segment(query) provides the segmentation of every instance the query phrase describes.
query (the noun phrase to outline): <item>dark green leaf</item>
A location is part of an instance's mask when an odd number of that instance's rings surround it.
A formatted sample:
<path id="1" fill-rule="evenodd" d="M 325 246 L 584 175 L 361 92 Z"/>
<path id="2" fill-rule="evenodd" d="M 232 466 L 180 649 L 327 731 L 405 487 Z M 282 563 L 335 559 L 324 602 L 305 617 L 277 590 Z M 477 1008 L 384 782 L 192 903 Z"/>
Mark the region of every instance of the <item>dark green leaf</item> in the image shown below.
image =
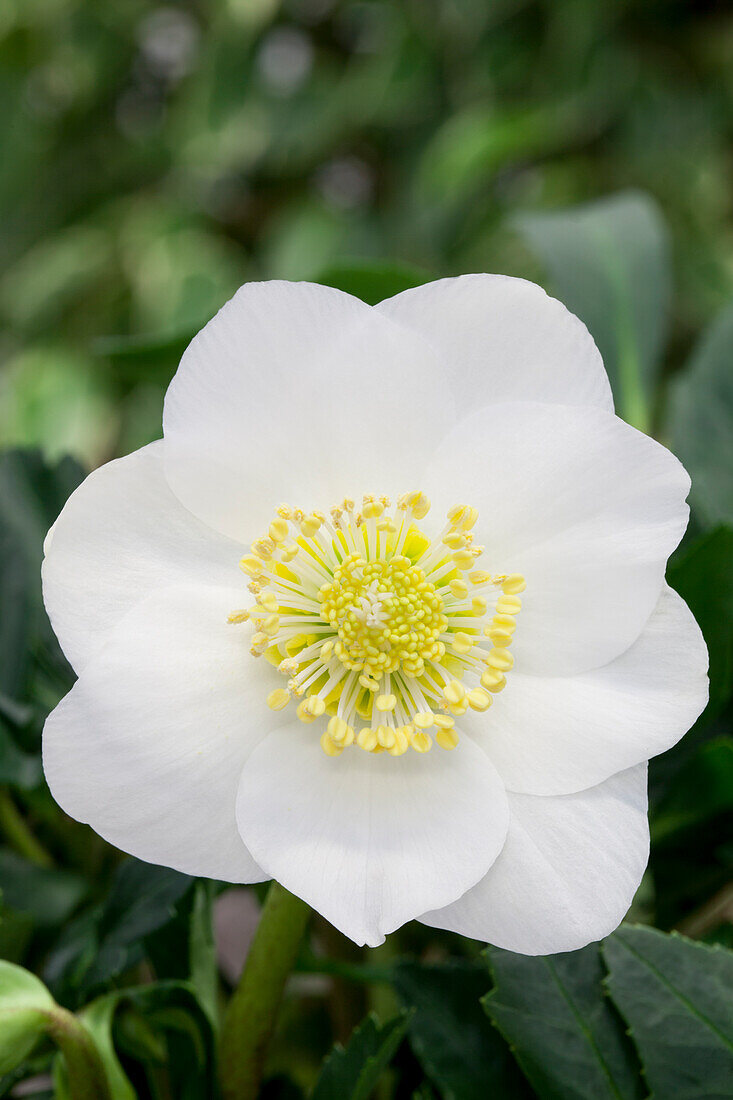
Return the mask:
<path id="1" fill-rule="evenodd" d="M 670 300 L 670 261 L 666 227 L 655 203 L 647 194 L 628 192 L 558 212 L 526 214 L 516 220 L 518 229 L 545 265 L 558 298 L 587 325 L 603 357 L 621 415 L 637 427 L 648 428 L 648 409 L 654 390 L 667 331 Z"/>
<path id="2" fill-rule="evenodd" d="M 8 1073 L 25 1060 L 46 1028 L 49 1011 L 56 1007 L 53 999 L 44 985 L 31 973 L 19 966 L 0 960 L 0 1074 Z"/>
<path id="3" fill-rule="evenodd" d="M 645 1076 L 655 1100 L 730 1100 L 733 1083 L 733 954 L 723 948 L 707 946 L 648 928 L 624 926 L 605 941 L 603 951 L 609 971 L 607 982 L 610 993 L 629 1026 L 643 1063 Z"/>
<path id="4" fill-rule="evenodd" d="M 493 948 L 486 951 L 496 987 L 483 1000 L 487 1013 L 511 1047 L 519 1064 L 539 1097 L 545 1100 L 637 1100 L 644 1095 L 635 1054 L 613 1006 L 604 995 L 602 980 L 604 976 L 598 945 L 593 944 L 579 951 L 544 957 L 528 957 Z"/>
<path id="5" fill-rule="evenodd" d="M 700 538 L 683 556 L 676 559 L 668 570 L 668 582 L 685 600 L 702 630 L 710 655 L 710 700 L 704 718 L 708 719 L 719 713 L 733 692 L 733 568 L 733 527 L 720 527 Z"/>
<path id="6" fill-rule="evenodd" d="M 728 812 L 733 814 L 733 737 L 722 736 L 701 745 L 677 777 L 655 813 L 652 831 L 652 841 L 658 843 L 677 831 L 695 826 L 717 815 Z"/>
<path id="7" fill-rule="evenodd" d="M 447 964 L 426 966 L 408 962 L 395 966 L 393 982 L 405 1007 L 416 1009 L 409 1023 L 408 1038 L 414 1052 L 428 1077 L 435 1083 L 445 1100 L 483 1100 L 487 1092 L 509 1098 L 530 1096 L 529 1091 L 506 1045 L 481 1008 L 480 999 L 490 990 L 490 976 L 485 965 L 456 960 Z"/>
<path id="8" fill-rule="evenodd" d="M 323 285 L 331 286 L 357 297 L 371 305 L 393 296 L 403 291 L 423 284 L 429 280 L 430 276 L 418 268 L 403 264 L 379 262 L 355 262 L 351 264 L 333 265 L 321 272 L 316 281 Z"/>
<path id="9" fill-rule="evenodd" d="M 729 306 L 716 320 L 704 334 L 693 354 L 686 370 L 675 383 L 670 402 L 670 435 L 672 448 L 686 466 L 692 478 L 691 502 L 698 516 L 707 524 L 733 523 L 733 306 Z"/>
<path id="10" fill-rule="evenodd" d="M 87 894 L 88 887 L 84 879 L 73 872 L 40 867 L 5 849 L 0 849 L 0 885 L 2 889 L 2 905 L 16 912 L 29 915 L 37 926 L 52 926 L 64 922 Z"/>
<path id="11" fill-rule="evenodd" d="M 409 1013 L 403 1013 L 386 1024 L 381 1026 L 374 1015 L 368 1016 L 354 1032 L 345 1048 L 337 1044 L 324 1063 L 310 1100 L 368 1100 L 377 1084 L 382 1073 L 389 1063 L 403 1040 L 409 1021 Z"/>
<path id="12" fill-rule="evenodd" d="M 217 997 L 218 993 L 218 968 L 216 948 L 213 933 L 213 884 L 209 881 L 198 881 L 194 887 L 190 920 L 189 943 L 189 963 L 191 984 L 196 991 L 198 1001 L 208 1016 L 212 1026 L 216 1026 L 218 1019 Z"/>

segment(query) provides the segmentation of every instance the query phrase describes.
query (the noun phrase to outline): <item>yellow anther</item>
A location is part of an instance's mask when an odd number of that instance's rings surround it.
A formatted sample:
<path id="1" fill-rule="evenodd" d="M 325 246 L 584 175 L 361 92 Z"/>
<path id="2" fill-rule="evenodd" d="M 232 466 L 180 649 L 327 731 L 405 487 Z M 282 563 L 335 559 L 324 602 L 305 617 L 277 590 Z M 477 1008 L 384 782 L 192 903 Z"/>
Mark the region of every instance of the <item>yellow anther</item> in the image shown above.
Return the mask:
<path id="1" fill-rule="evenodd" d="M 297 556 L 299 552 L 299 548 L 295 543 L 281 549 L 280 560 L 286 564 L 294 560 Z"/>
<path id="2" fill-rule="evenodd" d="M 480 679 L 481 685 L 490 692 L 495 694 L 503 690 L 506 684 L 506 679 L 504 675 L 497 670 L 492 668 L 487 668 L 482 675 Z"/>
<path id="3" fill-rule="evenodd" d="M 493 626 L 488 626 L 484 628 L 484 633 L 492 642 L 494 646 L 502 648 L 508 647 L 512 641 L 512 634 L 505 632 L 502 628 Z"/>
<path id="4" fill-rule="evenodd" d="M 275 710 L 280 710 L 287 706 L 290 700 L 290 694 L 286 689 L 278 688 L 270 692 L 267 697 L 267 704 L 270 709 Z"/>
<path id="5" fill-rule="evenodd" d="M 520 597 L 515 595 L 502 595 L 497 601 L 495 606 L 498 613 L 503 614 L 515 615 L 520 612 L 522 605 L 522 601 Z"/>
<path id="6" fill-rule="evenodd" d="M 474 562 L 475 555 L 472 550 L 465 549 L 456 551 L 451 557 L 457 568 L 463 571 L 470 569 Z"/>
<path id="7" fill-rule="evenodd" d="M 473 710 L 480 712 L 486 711 L 492 705 L 492 698 L 488 693 L 480 688 L 475 688 L 469 692 L 467 697 L 469 705 Z"/>
<path id="8" fill-rule="evenodd" d="M 454 550 L 458 550 L 466 545 L 466 539 L 464 535 L 459 532 L 452 531 L 445 535 L 442 541 L 447 547 Z"/>
<path id="9" fill-rule="evenodd" d="M 426 712 L 418 712 L 413 716 L 412 720 L 415 726 L 419 730 L 425 730 L 432 727 L 435 723 L 436 717 L 432 712 L 428 711 Z"/>
<path id="10" fill-rule="evenodd" d="M 344 746 L 340 744 L 335 743 L 325 730 L 320 739 L 320 744 L 322 749 L 328 756 L 335 757 L 340 755 L 343 751 Z"/>
<path id="11" fill-rule="evenodd" d="M 384 505 L 373 496 L 363 496 L 362 512 L 365 519 L 379 518 L 384 511 Z"/>
<path id="12" fill-rule="evenodd" d="M 278 607 L 277 599 L 274 593 L 268 590 L 265 590 L 260 594 L 258 603 L 270 613 L 277 611 Z"/>
<path id="13" fill-rule="evenodd" d="M 269 644 L 269 638 L 263 633 L 258 631 L 253 634 L 251 641 L 251 652 L 257 655 L 261 654 Z"/>
<path id="14" fill-rule="evenodd" d="M 394 730 L 394 745 L 388 750 L 390 755 L 397 756 L 403 755 L 409 747 L 409 741 L 404 727 L 396 727 Z"/>
<path id="15" fill-rule="evenodd" d="M 261 560 L 254 555 L 245 555 L 239 562 L 240 569 L 247 574 L 253 577 L 260 577 L 263 570 L 263 565 Z"/>
<path id="16" fill-rule="evenodd" d="M 310 515 L 303 520 L 300 524 L 300 528 L 302 535 L 306 538 L 313 538 L 317 533 L 321 526 L 321 521 L 315 515 Z"/>
<path id="17" fill-rule="evenodd" d="M 474 597 L 471 606 L 473 614 L 477 617 L 483 616 L 486 612 L 487 608 L 487 601 L 481 597 Z"/>
<path id="18" fill-rule="evenodd" d="M 281 504 L 276 508 L 276 512 L 277 516 L 285 520 L 290 520 L 293 515 L 293 509 L 289 505 L 285 504 Z"/>
<path id="19" fill-rule="evenodd" d="M 410 739 L 412 747 L 414 750 L 420 753 L 424 753 L 428 751 L 432 748 L 432 739 L 423 731 L 419 729 L 413 732 Z"/>
<path id="20" fill-rule="evenodd" d="M 303 699 L 298 705 L 296 712 L 298 718 L 304 723 L 309 724 L 315 721 L 317 716 L 311 713 L 307 706 L 308 699 Z"/>
<path id="21" fill-rule="evenodd" d="M 306 711 L 315 717 L 319 717 L 325 713 L 326 705 L 324 699 L 318 695 L 309 695 L 302 705 Z"/>
<path id="22" fill-rule="evenodd" d="M 466 597 L 468 592 L 468 586 L 464 580 L 460 579 L 454 579 L 449 584 L 449 588 L 451 592 L 458 600 Z"/>
<path id="23" fill-rule="evenodd" d="M 384 725 L 379 725 L 376 730 L 378 744 L 383 748 L 389 750 L 395 745 L 395 733 L 394 728 Z"/>
<path id="24" fill-rule="evenodd" d="M 242 609 L 231 612 L 226 621 L 231 624 L 237 624 L 245 622 L 249 619 L 249 611 L 245 609 Z"/>
<path id="25" fill-rule="evenodd" d="M 472 529 L 477 521 L 479 514 L 478 509 L 474 507 L 468 507 L 465 512 L 460 522 L 461 529 L 466 532 Z"/>
<path id="26" fill-rule="evenodd" d="M 452 507 L 447 514 L 447 518 L 451 525 L 456 526 L 461 523 L 469 511 L 469 507 L 466 505 L 460 504 Z"/>
<path id="27" fill-rule="evenodd" d="M 257 540 L 252 544 L 251 549 L 254 554 L 264 560 L 268 560 L 272 558 L 275 548 L 275 543 L 268 537 L 264 537 Z"/>
<path id="28" fill-rule="evenodd" d="M 271 614 L 266 618 L 262 624 L 262 631 L 269 636 L 273 637 L 277 634 L 279 627 L 279 616 L 276 614 Z"/>
<path id="29" fill-rule="evenodd" d="M 384 532 L 390 534 L 396 534 L 397 528 L 394 523 L 390 518 L 382 518 L 377 525 L 377 531 Z"/>
<path id="30" fill-rule="evenodd" d="M 435 740 L 440 747 L 446 750 L 452 750 L 457 746 L 459 739 L 454 729 L 439 729 L 435 736 Z"/>
<path id="31" fill-rule="evenodd" d="M 397 702 L 395 694 L 381 694 L 377 696 L 375 703 L 377 710 L 381 712 L 391 712 L 395 707 Z"/>
<path id="32" fill-rule="evenodd" d="M 505 648 L 492 648 L 487 659 L 487 663 L 490 667 L 502 672 L 508 671 L 513 667 L 514 659 L 510 651 Z"/>
<path id="33" fill-rule="evenodd" d="M 333 640 L 329 640 L 322 645 L 319 652 L 319 657 L 323 662 L 327 662 L 333 654 L 334 644 Z"/>
<path id="34" fill-rule="evenodd" d="M 442 730 L 454 728 L 455 723 L 453 718 L 447 715 L 435 714 L 435 726 Z"/>
<path id="35" fill-rule="evenodd" d="M 469 575 L 469 579 L 473 585 L 483 585 L 488 583 L 491 579 L 491 574 L 484 570 L 474 570 Z"/>
<path id="36" fill-rule="evenodd" d="M 516 620 L 514 616 L 510 614 L 498 614 L 493 617 L 491 625 L 493 627 L 499 628 L 511 634 L 516 630 Z"/>
<path id="37" fill-rule="evenodd" d="M 354 738 L 354 734 L 353 730 L 343 718 L 335 716 L 328 721 L 327 730 L 329 734 L 334 741 L 342 744 L 351 742 Z M 348 741 L 349 734 L 351 734 L 351 739 Z"/>
<path id="38" fill-rule="evenodd" d="M 415 491 L 407 495 L 409 506 L 415 519 L 420 520 L 424 518 L 429 512 L 431 505 L 430 501 L 425 494 L 419 491 Z"/>
<path id="39" fill-rule="evenodd" d="M 523 575 L 519 574 L 510 574 L 502 584 L 502 590 L 505 595 L 515 595 L 522 592 L 526 589 L 526 581 Z"/>
<path id="40" fill-rule="evenodd" d="M 467 654 L 473 648 L 474 640 L 470 635 L 464 632 L 458 631 L 453 636 L 452 642 L 454 650 L 461 654 Z"/>
<path id="41" fill-rule="evenodd" d="M 268 533 L 271 540 L 276 543 L 281 543 L 288 536 L 289 527 L 286 520 L 278 518 L 271 523 L 269 529 Z"/>
<path id="42" fill-rule="evenodd" d="M 370 752 L 374 751 L 378 744 L 376 731 L 370 727 L 366 727 L 361 730 L 356 739 L 358 746 L 364 750 Z"/>
<path id="43" fill-rule="evenodd" d="M 463 684 L 459 681 L 454 679 L 445 686 L 443 692 L 444 697 L 449 704 L 455 706 L 462 702 L 466 694 L 466 690 Z"/>
<path id="44" fill-rule="evenodd" d="M 378 680 L 365 675 L 359 675 L 359 684 L 371 692 L 375 692 L 379 690 L 380 685 Z"/>

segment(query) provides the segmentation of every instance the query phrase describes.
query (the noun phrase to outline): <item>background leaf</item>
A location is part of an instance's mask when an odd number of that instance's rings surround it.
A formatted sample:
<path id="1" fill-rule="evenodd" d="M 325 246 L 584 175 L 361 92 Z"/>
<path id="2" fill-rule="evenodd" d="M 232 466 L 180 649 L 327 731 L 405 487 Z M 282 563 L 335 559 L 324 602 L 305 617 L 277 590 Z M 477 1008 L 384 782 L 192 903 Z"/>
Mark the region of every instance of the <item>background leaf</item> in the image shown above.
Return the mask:
<path id="1" fill-rule="evenodd" d="M 403 1013 L 382 1026 L 374 1015 L 370 1015 L 354 1032 L 345 1048 L 337 1044 L 325 1062 L 310 1100 L 368 1100 L 379 1080 L 403 1039 L 409 1022 L 409 1013 Z"/>
<path id="2" fill-rule="evenodd" d="M 48 1020 L 48 1012 L 56 1006 L 53 999 L 44 985 L 35 976 L 19 966 L 0 960 L 0 1074 L 6 1074 L 23 1062 L 45 1030 Z"/>
<path id="3" fill-rule="evenodd" d="M 548 272 L 554 293 L 587 325 L 603 357 L 621 415 L 631 423 L 646 430 L 650 422 L 648 411 L 658 373 L 668 322 L 671 284 L 669 250 L 666 227 L 655 203 L 646 195 L 630 191 L 565 211 L 526 214 L 516 219 L 517 228 L 541 259 Z"/>
<path id="4" fill-rule="evenodd" d="M 509 1044 L 518 1062 L 538 1096 L 546 1100 L 639 1100 L 645 1094 L 639 1078 L 637 1058 L 614 1008 L 605 996 L 602 984 L 604 972 L 597 944 L 593 944 L 576 952 L 544 957 L 527 957 L 492 948 L 487 951 L 487 959 L 494 978 L 495 988 L 482 1000 L 486 1011 Z"/>
<path id="5" fill-rule="evenodd" d="M 531 1096 L 530 1092 L 517 1068 L 505 1042 L 491 1024 L 481 1007 L 480 1000 L 488 991 L 491 983 L 488 969 L 482 963 L 454 960 L 447 964 L 429 966 L 404 961 L 394 968 L 393 981 L 405 1007 L 415 1009 L 408 1028 L 408 1038 L 416 1057 L 445 1100 L 482 1100 L 488 1092 L 508 1098 Z"/>
<path id="6" fill-rule="evenodd" d="M 675 936 L 665 936 L 653 929 L 624 926 L 605 941 L 604 956 L 609 970 L 608 985 L 611 995 L 627 1022 L 642 1059 L 646 1079 L 655 1098 L 672 1097 L 676 1100 L 722 1100 L 730 1096 L 733 1070 L 733 954 L 719 947 L 712 948 Z"/>
<path id="7" fill-rule="evenodd" d="M 670 401 L 669 434 L 672 447 L 692 476 L 691 502 L 701 520 L 710 525 L 733 522 L 733 306 L 729 306 L 711 325 L 700 340 L 685 371 L 674 381 Z"/>

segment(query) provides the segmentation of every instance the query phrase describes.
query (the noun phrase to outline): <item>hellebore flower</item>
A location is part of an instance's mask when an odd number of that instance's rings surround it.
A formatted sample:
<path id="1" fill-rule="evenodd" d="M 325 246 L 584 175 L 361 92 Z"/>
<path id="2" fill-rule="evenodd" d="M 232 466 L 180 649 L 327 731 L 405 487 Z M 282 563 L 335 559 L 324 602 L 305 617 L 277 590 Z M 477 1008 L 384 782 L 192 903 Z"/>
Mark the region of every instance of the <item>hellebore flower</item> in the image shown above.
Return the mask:
<path id="1" fill-rule="evenodd" d="M 45 724 L 44 763 L 51 790 L 65 811 L 139 858 L 197 875 L 248 883 L 274 877 L 358 943 L 375 944 L 412 917 L 530 955 L 575 949 L 610 932 L 625 915 L 648 858 L 646 760 L 677 742 L 705 705 L 707 655 L 700 631 L 682 599 L 664 584 L 665 563 L 687 526 L 689 476 L 667 449 L 616 418 L 601 357 L 583 324 L 531 282 L 475 274 L 428 284 L 372 307 L 324 285 L 280 282 L 246 284 L 191 343 L 166 394 L 162 440 L 96 470 L 74 493 L 48 536 L 43 574 L 45 602 L 57 635 L 80 679 Z"/>

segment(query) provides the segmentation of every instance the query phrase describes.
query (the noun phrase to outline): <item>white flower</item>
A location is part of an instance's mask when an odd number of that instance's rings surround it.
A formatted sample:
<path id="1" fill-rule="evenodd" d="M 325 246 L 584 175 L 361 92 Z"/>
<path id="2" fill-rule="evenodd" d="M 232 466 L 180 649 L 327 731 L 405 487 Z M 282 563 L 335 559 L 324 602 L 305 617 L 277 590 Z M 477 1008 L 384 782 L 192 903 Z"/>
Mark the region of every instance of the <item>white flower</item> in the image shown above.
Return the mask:
<path id="1" fill-rule="evenodd" d="M 600 355 L 584 326 L 539 288 L 522 280 L 476 274 L 432 283 L 372 307 L 318 284 L 246 284 L 191 343 L 165 397 L 164 439 L 99 469 L 74 493 L 47 539 L 43 592 L 52 623 L 80 679 L 46 722 L 43 757 L 51 791 L 66 810 L 126 852 L 188 872 L 242 883 L 275 877 L 358 943 L 376 944 L 411 917 L 527 954 L 572 950 L 611 931 L 625 914 L 647 862 L 646 760 L 677 741 L 705 706 L 706 648 L 685 603 L 664 584 L 665 562 L 686 528 L 689 478 L 669 451 L 616 418 Z"/>

